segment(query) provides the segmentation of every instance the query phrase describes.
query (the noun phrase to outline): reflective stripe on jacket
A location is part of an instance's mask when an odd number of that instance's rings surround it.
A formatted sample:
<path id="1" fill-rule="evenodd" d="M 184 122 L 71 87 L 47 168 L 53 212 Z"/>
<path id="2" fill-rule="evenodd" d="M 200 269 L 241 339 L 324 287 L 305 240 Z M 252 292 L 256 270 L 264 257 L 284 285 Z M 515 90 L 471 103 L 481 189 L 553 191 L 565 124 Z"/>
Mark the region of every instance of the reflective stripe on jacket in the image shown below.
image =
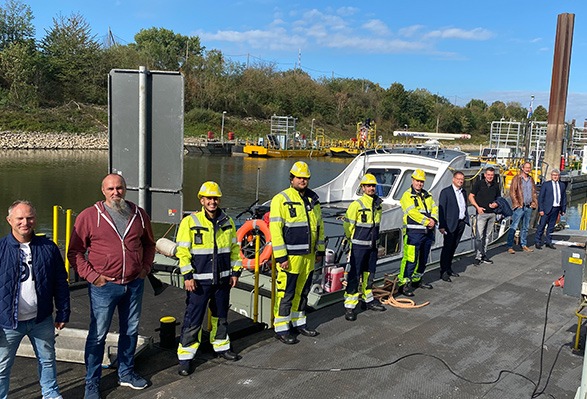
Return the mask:
<path id="1" fill-rule="evenodd" d="M 418 193 L 411 187 L 405 191 L 401 198 L 400 203 L 404 213 L 403 220 L 405 227 L 412 229 L 420 229 L 424 234 L 427 228 L 426 226 L 431 218 L 438 222 L 438 208 L 434 201 L 432 195 L 423 189 Z"/>
<path id="2" fill-rule="evenodd" d="M 353 248 L 375 248 L 379 233 L 382 210 L 381 204 L 382 200 L 377 196 L 372 197 L 365 194 L 350 204 L 345 215 L 345 219 L 343 224 L 346 237 L 351 240 Z"/>
<path id="3" fill-rule="evenodd" d="M 306 189 L 303 198 L 296 189 L 290 187 L 272 198 L 270 210 L 270 229 L 274 254 L 278 263 L 286 262 L 288 255 L 305 255 L 315 252 L 319 255 L 324 253 L 325 249 L 324 236 L 324 225 L 318 196 L 311 189 Z M 289 270 L 293 273 L 297 271 Z"/>
<path id="4" fill-rule="evenodd" d="M 208 219 L 204 209 L 183 218 L 180 224 L 176 240 L 178 245 L 176 255 L 179 259 L 180 270 L 185 279 L 192 279 L 210 284 L 217 284 L 221 279 L 225 279 L 231 276 L 240 276 L 242 265 L 239 253 L 240 249 L 236 237 L 236 229 L 233 220 L 221 210 L 218 216 L 213 220 Z"/>

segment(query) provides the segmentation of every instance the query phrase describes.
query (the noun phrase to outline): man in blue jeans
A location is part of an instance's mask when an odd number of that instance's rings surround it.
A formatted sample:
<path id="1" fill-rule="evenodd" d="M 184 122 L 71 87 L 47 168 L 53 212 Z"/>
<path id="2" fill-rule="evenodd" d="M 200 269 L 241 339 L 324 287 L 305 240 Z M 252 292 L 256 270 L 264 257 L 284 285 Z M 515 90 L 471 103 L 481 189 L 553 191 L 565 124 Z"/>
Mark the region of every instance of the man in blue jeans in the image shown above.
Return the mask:
<path id="1" fill-rule="evenodd" d="M 134 354 L 136 349 L 144 283 L 144 279 L 150 271 L 155 252 L 155 244 L 149 217 L 143 209 L 124 199 L 126 192 L 126 184 L 122 176 L 115 174 L 109 174 L 102 180 L 102 192 L 105 199 L 84 210 L 77 216 L 68 253 L 68 259 L 81 277 L 89 282 L 90 312 L 90 325 L 85 350 L 86 378 L 85 399 L 99 399 L 99 385 L 106 338 L 115 309 L 118 308 L 119 324 L 119 335 L 117 355 L 119 384 L 135 389 L 145 389 L 149 383 L 134 372 Z"/>
<path id="2" fill-rule="evenodd" d="M 520 235 L 520 245 L 523 252 L 533 252 L 533 250 L 527 246 L 527 238 L 530 220 L 533 209 L 537 208 L 538 204 L 535 184 L 533 179 L 530 175 L 532 168 L 531 163 L 527 162 L 522 165 L 520 173 L 513 178 L 510 187 L 510 194 L 513 212 L 511 225 L 508 234 L 507 241 L 508 253 L 513 254 L 517 252 L 513 249 L 515 233 L 521 222 Z"/>
<path id="3" fill-rule="evenodd" d="M 36 211 L 29 201 L 18 200 L 9 207 L 7 220 L 11 227 L 11 233 L 0 239 L 0 399 L 8 398 L 10 373 L 20 343 L 25 336 L 29 338 L 37 356 L 39 377 L 43 398 L 62 399 L 58 388 L 55 355 L 55 328 L 62 329 L 69 320 L 70 312 L 70 297 L 66 270 L 58 247 L 49 239 L 35 235 Z M 56 309 L 55 319 L 52 318 L 54 304 Z"/>

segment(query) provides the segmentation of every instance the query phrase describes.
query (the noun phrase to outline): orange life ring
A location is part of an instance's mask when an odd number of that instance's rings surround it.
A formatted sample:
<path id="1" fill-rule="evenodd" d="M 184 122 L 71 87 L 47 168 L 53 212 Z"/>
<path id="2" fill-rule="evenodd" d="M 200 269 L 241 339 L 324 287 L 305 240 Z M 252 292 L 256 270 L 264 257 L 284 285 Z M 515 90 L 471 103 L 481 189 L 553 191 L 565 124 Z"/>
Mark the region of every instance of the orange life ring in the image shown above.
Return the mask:
<path id="1" fill-rule="evenodd" d="M 259 265 L 261 265 L 269 260 L 270 260 L 272 252 L 271 237 L 269 228 L 267 223 L 260 219 L 251 219 L 253 220 L 248 220 L 237 230 L 237 239 L 241 248 L 240 255 L 242 261 L 243 267 L 254 272 L 255 266 L 255 260 L 254 256 L 255 252 L 255 229 L 261 232 L 261 243 L 262 249 L 259 258 Z"/>

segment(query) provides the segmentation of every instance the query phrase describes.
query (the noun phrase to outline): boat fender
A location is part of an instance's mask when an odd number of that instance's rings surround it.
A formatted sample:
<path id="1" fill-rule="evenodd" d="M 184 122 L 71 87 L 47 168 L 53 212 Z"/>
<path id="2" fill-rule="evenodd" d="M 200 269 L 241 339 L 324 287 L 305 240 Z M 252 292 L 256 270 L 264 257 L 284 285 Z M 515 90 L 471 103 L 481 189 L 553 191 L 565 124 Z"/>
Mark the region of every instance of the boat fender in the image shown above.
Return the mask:
<path id="1" fill-rule="evenodd" d="M 166 256 L 171 257 L 175 257 L 177 248 L 177 243 L 167 238 L 161 237 L 163 238 L 159 238 L 156 242 L 156 250 L 160 253 Z"/>
<path id="2" fill-rule="evenodd" d="M 254 272 L 255 266 L 255 258 L 251 259 L 245 256 L 242 250 L 243 243 L 245 240 L 250 241 L 254 234 L 255 230 L 258 230 L 265 237 L 265 244 L 259 256 L 259 265 L 260 265 L 270 260 L 272 252 L 271 237 L 268 224 L 259 219 L 251 219 L 253 220 L 248 220 L 237 230 L 237 240 L 241 248 L 240 255 L 243 267 Z"/>

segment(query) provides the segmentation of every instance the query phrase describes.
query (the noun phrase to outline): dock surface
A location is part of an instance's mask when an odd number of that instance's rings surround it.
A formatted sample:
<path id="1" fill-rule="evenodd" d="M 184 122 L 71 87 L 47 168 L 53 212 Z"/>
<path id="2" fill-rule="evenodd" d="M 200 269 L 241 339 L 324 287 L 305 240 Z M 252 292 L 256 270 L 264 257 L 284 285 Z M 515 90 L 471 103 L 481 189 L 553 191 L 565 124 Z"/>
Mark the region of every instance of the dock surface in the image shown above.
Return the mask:
<path id="1" fill-rule="evenodd" d="M 136 370 L 152 383 L 147 389 L 139 391 L 117 386 L 116 370 L 104 369 L 101 387 L 102 398 L 224 398 L 228 399 L 257 398 L 402 398 L 499 399 L 540 397 L 547 398 L 573 398 L 580 384 L 583 356 L 572 353 L 577 322 L 575 311 L 579 304 L 579 298 L 564 295 L 562 288 L 554 287 L 548 301 L 552 283 L 562 275 L 562 248 L 537 250 L 531 253 L 508 254 L 503 244 L 488 251 L 495 264 L 474 266 L 472 256 L 458 258 L 453 265 L 454 271 L 461 274 L 450 283 L 439 280 L 438 270 L 428 270 L 423 280 L 434 285 L 432 290 L 416 290 L 415 302 L 431 301 L 428 306 L 413 310 L 390 308 L 383 312 L 361 311 L 355 322 L 346 322 L 342 303 L 309 313 L 309 324 L 321 333 L 315 338 L 300 336 L 298 345 L 285 345 L 275 340 L 271 329 L 233 340 L 233 349 L 244 357 L 234 364 L 215 358 L 209 350 L 200 351 L 196 358 L 197 370 L 189 377 L 178 376 L 175 351 L 159 348 L 157 328 L 161 316 L 170 315 L 182 321 L 185 293 L 170 286 L 161 296 L 154 297 L 151 288 L 146 285 L 140 335 L 152 336 L 156 344 L 136 357 Z M 40 398 L 35 359 L 18 358 L 12 371 L 10 398 Z M 85 368 L 82 364 L 58 362 L 58 376 L 63 398 L 83 398 Z M 72 292 L 72 327 L 87 328 L 87 292 L 83 289 Z M 544 346 L 542 342 L 547 304 L 548 313 Z"/>

